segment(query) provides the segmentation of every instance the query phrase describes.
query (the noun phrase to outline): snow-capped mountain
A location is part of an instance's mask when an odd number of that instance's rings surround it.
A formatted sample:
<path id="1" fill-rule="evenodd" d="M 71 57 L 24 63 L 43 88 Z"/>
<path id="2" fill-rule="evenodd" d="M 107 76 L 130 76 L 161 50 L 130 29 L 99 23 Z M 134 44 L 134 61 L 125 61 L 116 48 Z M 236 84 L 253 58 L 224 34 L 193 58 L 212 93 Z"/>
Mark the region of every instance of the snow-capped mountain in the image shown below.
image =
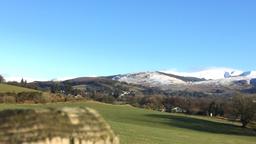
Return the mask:
<path id="1" fill-rule="evenodd" d="M 181 72 L 173 71 L 151 72 L 144 72 L 124 75 L 120 75 L 113 77 L 113 80 L 115 80 L 132 84 L 134 84 L 153 87 L 163 88 L 164 86 L 165 90 L 168 86 L 170 88 L 177 85 L 181 87 L 183 86 L 185 88 L 194 86 L 198 85 L 203 86 L 231 86 L 235 87 L 237 86 L 255 84 L 256 78 L 256 71 L 248 71 L 244 72 L 240 70 L 238 70 L 227 68 L 210 68 L 212 69 L 208 69 L 196 72 Z"/>
<path id="2" fill-rule="evenodd" d="M 239 84 L 252 84 L 252 83 L 256 77 L 256 71 L 246 71 L 244 72 L 240 70 L 238 70 L 227 68 L 209 68 L 211 69 L 202 70 L 202 71 L 187 73 L 189 72 L 181 72 L 169 71 L 165 71 L 166 73 L 170 73 L 178 74 L 184 76 L 192 76 L 200 78 L 205 78 L 206 80 L 207 81 L 196 82 L 192 84 L 211 85 L 216 85 L 227 86 Z"/>
<path id="3" fill-rule="evenodd" d="M 186 82 L 180 79 L 163 74 L 159 72 L 140 72 L 142 73 L 137 73 L 124 75 L 120 75 L 113 77 L 113 80 L 115 80 L 132 84 L 147 86 L 154 87 L 164 86 L 174 84 L 186 84 Z"/>
<path id="4" fill-rule="evenodd" d="M 208 68 L 210 69 L 205 69 L 200 71 L 186 72 L 181 72 L 169 70 L 165 71 L 162 72 L 169 73 L 182 76 L 188 76 L 192 77 L 203 78 L 208 80 L 212 80 L 221 79 L 229 77 L 238 76 L 242 74 L 243 72 L 244 71 L 228 68 Z"/>

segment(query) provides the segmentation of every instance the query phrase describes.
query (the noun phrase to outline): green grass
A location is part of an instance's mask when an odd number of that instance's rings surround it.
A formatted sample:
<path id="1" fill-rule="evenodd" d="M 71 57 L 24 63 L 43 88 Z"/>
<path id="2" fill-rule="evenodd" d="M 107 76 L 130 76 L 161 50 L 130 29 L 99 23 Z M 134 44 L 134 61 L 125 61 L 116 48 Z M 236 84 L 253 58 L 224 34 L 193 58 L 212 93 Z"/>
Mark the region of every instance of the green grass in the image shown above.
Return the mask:
<path id="1" fill-rule="evenodd" d="M 26 88 L 16 86 L 4 84 L 0 84 L 0 93 L 12 92 L 16 93 L 23 92 L 37 91 L 35 90 L 34 90 Z"/>
<path id="2" fill-rule="evenodd" d="M 255 144 L 256 140 L 256 134 L 253 130 L 240 128 L 237 123 L 231 123 L 227 121 L 207 118 L 208 117 L 202 117 L 182 115 L 165 113 L 135 108 L 127 105 L 119 106 L 121 105 L 111 105 L 88 101 L 89 102 L 69 103 L 64 103 L 50 104 L 40 105 L 28 104 L 24 105 L 6 104 L 0 104 L 0 110 L 6 109 L 19 108 L 31 108 L 54 107 L 61 107 L 65 106 L 72 107 L 84 107 L 84 106 L 93 108 L 99 111 L 99 112 L 108 122 L 119 136 L 121 140 L 121 144 Z"/>

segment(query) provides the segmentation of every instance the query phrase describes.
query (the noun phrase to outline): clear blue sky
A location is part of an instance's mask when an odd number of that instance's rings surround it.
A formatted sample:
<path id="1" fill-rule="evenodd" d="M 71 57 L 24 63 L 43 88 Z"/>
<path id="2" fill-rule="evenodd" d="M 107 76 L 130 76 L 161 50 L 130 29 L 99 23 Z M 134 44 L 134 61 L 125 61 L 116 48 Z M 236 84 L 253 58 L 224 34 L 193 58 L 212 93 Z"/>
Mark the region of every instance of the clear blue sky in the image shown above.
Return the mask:
<path id="1" fill-rule="evenodd" d="M 255 69 L 256 39 L 256 0 L 0 0 L 0 49 L 1 53 L 0 62 L 0 73 L 7 75 L 14 75 L 16 74 L 37 77 L 51 78 L 68 76 L 107 75 L 131 72 L 159 70 L 174 69 L 185 71 L 190 69 L 212 67 L 229 67 L 244 70 L 248 70 Z"/>

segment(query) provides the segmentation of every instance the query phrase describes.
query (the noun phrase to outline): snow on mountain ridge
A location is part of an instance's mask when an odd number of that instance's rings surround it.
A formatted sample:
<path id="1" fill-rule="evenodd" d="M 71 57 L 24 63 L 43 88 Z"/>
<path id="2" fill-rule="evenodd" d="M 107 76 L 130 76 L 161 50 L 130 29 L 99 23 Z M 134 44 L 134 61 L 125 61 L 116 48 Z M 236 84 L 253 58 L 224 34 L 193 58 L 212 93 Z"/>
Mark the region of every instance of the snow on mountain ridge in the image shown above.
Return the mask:
<path id="1" fill-rule="evenodd" d="M 250 84 L 250 80 L 252 79 L 251 77 L 237 76 L 233 77 L 231 77 L 222 79 L 208 80 L 209 81 L 196 82 L 192 84 L 199 85 L 197 84 L 206 85 L 218 85 L 225 86 L 229 86 L 237 82 L 242 81 L 247 82 L 245 83 Z"/>
<path id="2" fill-rule="evenodd" d="M 170 73 L 183 76 L 191 76 L 199 78 L 203 78 L 207 79 L 207 81 L 195 82 L 192 84 L 199 85 L 216 85 L 229 86 L 236 83 L 242 82 L 246 82 L 247 84 L 251 84 L 251 80 L 256 78 L 256 71 L 246 71 L 244 72 L 240 70 L 238 70 L 227 68 L 212 68 L 208 69 L 196 72 L 183 72 L 169 71 L 165 71 L 166 73 Z"/>
<path id="3" fill-rule="evenodd" d="M 161 74 L 157 72 L 143 72 L 139 73 L 131 74 L 117 76 L 112 79 L 128 83 L 143 85 L 148 85 L 154 87 L 156 87 L 162 85 L 179 84 L 183 84 L 187 83 L 179 79 L 162 74 Z"/>
<path id="4" fill-rule="evenodd" d="M 223 79 L 229 77 L 238 76 L 242 74 L 243 72 L 244 71 L 228 68 L 208 68 L 210 69 L 201 70 L 203 71 L 190 72 L 186 72 L 170 71 L 164 71 L 162 72 L 168 73 L 175 74 L 175 75 L 195 77 L 200 78 L 204 78 L 208 80 L 212 80 Z"/>
<path id="5" fill-rule="evenodd" d="M 192 85 L 190 84 L 196 85 L 200 84 L 201 85 L 219 85 L 228 86 L 241 81 L 245 82 L 249 84 L 250 84 L 251 79 L 255 79 L 256 77 L 256 71 L 250 71 L 244 72 L 240 70 L 233 69 L 227 68 L 210 68 L 212 69 L 208 69 L 196 72 L 181 72 L 173 71 L 151 72 L 144 72 L 117 76 L 112 79 L 116 80 L 129 83 L 142 85 L 147 86 L 159 87 L 163 86 L 178 85 Z M 206 79 L 205 81 L 196 82 L 190 81 L 184 81 L 184 80 L 172 75 L 175 75 L 183 77 L 193 77 L 197 78 Z"/>

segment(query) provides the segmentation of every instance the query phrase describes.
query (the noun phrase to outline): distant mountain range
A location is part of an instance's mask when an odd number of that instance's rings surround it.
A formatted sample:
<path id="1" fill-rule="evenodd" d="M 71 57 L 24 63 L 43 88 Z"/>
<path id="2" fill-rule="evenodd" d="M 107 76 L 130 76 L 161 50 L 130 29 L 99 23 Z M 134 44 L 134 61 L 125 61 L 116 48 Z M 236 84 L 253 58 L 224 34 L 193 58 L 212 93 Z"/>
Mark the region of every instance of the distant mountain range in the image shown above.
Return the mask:
<path id="1" fill-rule="evenodd" d="M 242 85 L 245 86 L 255 85 L 256 75 L 256 71 L 248 71 L 244 72 L 236 70 L 230 69 L 216 68 L 218 69 L 210 69 L 197 72 L 189 73 L 183 73 L 167 71 L 158 72 L 160 71 L 152 72 L 145 72 L 129 74 L 122 75 L 118 75 L 112 78 L 113 80 L 117 80 L 117 81 L 140 85 L 152 87 L 156 87 L 164 89 L 171 89 L 176 86 L 176 87 L 179 86 L 184 88 L 200 86 L 220 86 L 234 88 L 241 88 Z"/>
<path id="2" fill-rule="evenodd" d="M 228 68 L 208 68 L 210 69 L 199 70 L 201 71 L 190 72 L 186 72 L 168 71 L 163 71 L 166 73 L 170 73 L 182 76 L 189 76 L 193 77 L 202 78 L 209 80 L 213 80 L 227 78 L 232 77 L 243 76 L 252 77 L 256 77 L 256 71 L 244 71 Z"/>
<path id="3" fill-rule="evenodd" d="M 106 91 L 110 93 L 114 90 L 118 89 L 122 89 L 124 91 L 131 91 L 143 94 L 148 92 L 153 91 L 157 93 L 167 93 L 178 91 L 194 92 L 198 92 L 213 95 L 225 94 L 229 94 L 235 91 L 247 92 L 252 93 L 256 93 L 256 71 L 243 71 L 225 68 L 213 68 L 195 72 L 190 72 L 164 71 L 142 72 L 136 73 L 115 75 L 111 76 L 97 77 L 82 77 L 78 78 L 59 81 L 58 80 L 44 81 L 37 81 L 30 84 L 36 85 L 38 88 L 49 89 L 54 83 L 58 83 L 62 84 L 69 83 L 75 88 L 93 91 L 100 91 L 104 92 Z"/>

